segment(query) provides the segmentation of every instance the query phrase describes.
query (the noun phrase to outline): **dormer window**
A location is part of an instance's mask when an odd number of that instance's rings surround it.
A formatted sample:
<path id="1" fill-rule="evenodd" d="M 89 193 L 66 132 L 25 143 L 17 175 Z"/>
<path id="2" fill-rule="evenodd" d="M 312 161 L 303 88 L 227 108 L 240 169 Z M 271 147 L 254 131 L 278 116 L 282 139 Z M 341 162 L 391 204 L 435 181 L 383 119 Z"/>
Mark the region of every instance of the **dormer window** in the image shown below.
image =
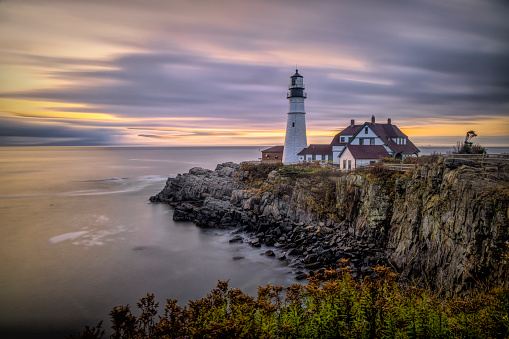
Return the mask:
<path id="1" fill-rule="evenodd" d="M 340 140 L 341 143 L 344 143 L 345 141 L 345 137 L 341 137 Z"/>

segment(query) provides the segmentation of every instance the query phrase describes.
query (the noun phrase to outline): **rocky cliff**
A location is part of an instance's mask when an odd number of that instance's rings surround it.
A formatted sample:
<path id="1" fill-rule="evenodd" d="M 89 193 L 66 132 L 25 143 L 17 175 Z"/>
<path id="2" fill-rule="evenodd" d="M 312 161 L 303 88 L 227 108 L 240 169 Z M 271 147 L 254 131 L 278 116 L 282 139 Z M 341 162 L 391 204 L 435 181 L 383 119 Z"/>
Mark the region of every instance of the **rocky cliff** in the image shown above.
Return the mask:
<path id="1" fill-rule="evenodd" d="M 402 281 L 414 282 L 447 294 L 463 292 L 472 289 L 508 284 L 509 221 L 509 175 L 494 168 L 490 170 L 473 167 L 439 163 L 419 167 L 402 175 L 379 168 L 345 174 L 333 169 L 304 169 L 296 167 L 275 168 L 271 171 L 270 165 L 242 165 L 226 163 L 217 166 L 216 171 L 194 168 L 187 173 L 168 180 L 164 189 L 150 200 L 154 202 L 167 202 L 175 207 L 174 218 L 178 220 L 190 220 L 203 227 L 235 227 L 241 232 L 230 241 L 247 241 L 253 246 L 273 246 L 283 251 L 279 259 L 287 261 L 299 278 L 324 267 L 334 267 L 339 259 L 348 258 L 355 277 L 373 274 L 371 267 L 388 264 L 401 274 Z"/>

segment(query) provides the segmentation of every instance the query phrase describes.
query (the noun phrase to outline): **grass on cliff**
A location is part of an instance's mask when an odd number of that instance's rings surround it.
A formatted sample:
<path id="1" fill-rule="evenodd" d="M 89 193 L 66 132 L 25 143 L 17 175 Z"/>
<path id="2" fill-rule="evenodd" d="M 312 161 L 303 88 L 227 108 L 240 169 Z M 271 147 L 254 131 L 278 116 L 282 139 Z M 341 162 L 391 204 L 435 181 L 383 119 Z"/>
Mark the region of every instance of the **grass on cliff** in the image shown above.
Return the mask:
<path id="1" fill-rule="evenodd" d="M 276 170 L 280 176 L 289 179 L 288 181 L 294 183 L 296 178 L 325 178 L 333 176 L 339 176 L 343 174 L 340 170 L 332 167 L 323 167 L 317 162 L 312 163 L 304 163 L 292 165 L 284 165 L 281 163 L 260 163 L 258 164 L 244 163 L 241 167 L 238 174 L 237 179 L 250 188 L 259 188 L 266 183 L 269 173 Z"/>
<path id="2" fill-rule="evenodd" d="M 360 284 L 351 279 L 347 268 L 325 271 L 310 278 L 308 285 L 294 284 L 285 290 L 279 286 L 259 287 L 257 297 L 246 295 L 241 290 L 229 288 L 227 281 L 219 281 L 216 287 L 204 298 L 191 302 L 185 307 L 178 306 L 176 300 L 167 300 L 162 316 L 158 314 L 159 304 L 155 302 L 153 294 L 149 294 L 137 304 L 139 316 L 135 316 L 128 305 L 115 307 L 110 314 L 113 333 L 111 338 L 407 338 L 509 338 L 509 288 L 500 288 L 489 293 L 468 298 L 441 299 L 422 289 L 412 288 L 401 289 L 397 284 L 397 276 L 384 267 L 378 267 L 373 270 L 378 274 L 376 280 L 367 278 Z M 94 327 L 87 327 L 77 338 L 97 339 L 105 335 L 100 323 Z"/>

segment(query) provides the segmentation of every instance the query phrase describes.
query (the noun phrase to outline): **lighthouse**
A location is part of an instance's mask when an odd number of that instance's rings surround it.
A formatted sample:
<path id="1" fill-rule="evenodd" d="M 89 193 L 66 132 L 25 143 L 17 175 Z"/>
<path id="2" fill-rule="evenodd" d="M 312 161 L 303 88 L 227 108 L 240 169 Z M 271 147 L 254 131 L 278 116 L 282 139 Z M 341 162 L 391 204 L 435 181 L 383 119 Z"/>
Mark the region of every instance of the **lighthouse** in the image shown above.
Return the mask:
<path id="1" fill-rule="evenodd" d="M 304 100 L 306 99 L 307 95 L 304 91 L 303 76 L 299 75 L 297 68 L 295 74 L 291 76 L 291 83 L 289 86 L 289 91 L 287 94 L 287 98 L 289 101 L 289 108 L 287 122 L 283 158 L 283 163 L 287 164 L 295 163 L 299 162 L 297 154 L 307 147 L 307 142 L 305 116 Z"/>

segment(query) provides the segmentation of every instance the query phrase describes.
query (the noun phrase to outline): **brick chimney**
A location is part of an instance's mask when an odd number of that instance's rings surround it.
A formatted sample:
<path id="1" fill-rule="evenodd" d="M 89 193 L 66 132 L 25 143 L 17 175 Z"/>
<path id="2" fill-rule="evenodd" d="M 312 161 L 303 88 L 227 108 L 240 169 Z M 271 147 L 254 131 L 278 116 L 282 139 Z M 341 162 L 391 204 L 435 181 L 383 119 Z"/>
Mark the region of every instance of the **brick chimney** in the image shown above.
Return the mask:
<path id="1" fill-rule="evenodd" d="M 387 124 L 391 125 L 391 118 L 389 118 L 388 117 Z"/>
<path id="2" fill-rule="evenodd" d="M 376 116 L 372 115 L 371 120 L 372 123 L 375 123 L 375 117 Z"/>
<path id="3" fill-rule="evenodd" d="M 355 120 L 353 119 L 351 119 L 351 125 L 352 127 L 355 123 Z"/>

